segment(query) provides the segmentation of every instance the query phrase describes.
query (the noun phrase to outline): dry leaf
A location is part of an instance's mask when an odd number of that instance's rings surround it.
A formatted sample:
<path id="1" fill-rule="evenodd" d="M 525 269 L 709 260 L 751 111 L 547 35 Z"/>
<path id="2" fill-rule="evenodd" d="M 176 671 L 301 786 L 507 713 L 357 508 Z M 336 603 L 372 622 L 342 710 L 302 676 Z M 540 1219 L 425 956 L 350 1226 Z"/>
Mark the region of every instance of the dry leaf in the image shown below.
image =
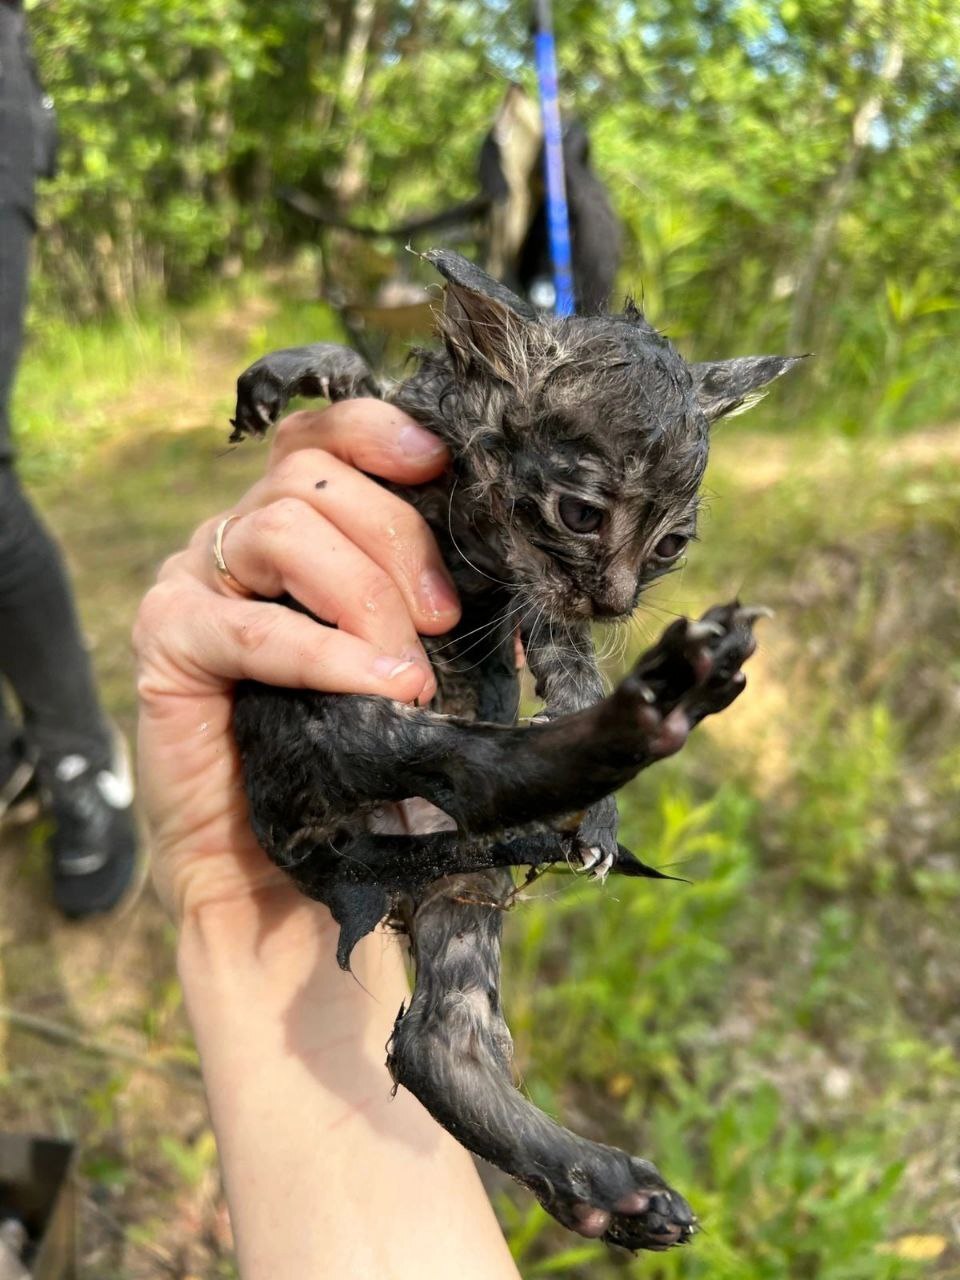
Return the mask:
<path id="1" fill-rule="evenodd" d="M 877 1251 L 904 1259 L 914 1261 L 934 1260 L 940 1257 L 949 1244 L 943 1236 L 912 1234 L 903 1236 L 896 1240 L 879 1246 Z"/>

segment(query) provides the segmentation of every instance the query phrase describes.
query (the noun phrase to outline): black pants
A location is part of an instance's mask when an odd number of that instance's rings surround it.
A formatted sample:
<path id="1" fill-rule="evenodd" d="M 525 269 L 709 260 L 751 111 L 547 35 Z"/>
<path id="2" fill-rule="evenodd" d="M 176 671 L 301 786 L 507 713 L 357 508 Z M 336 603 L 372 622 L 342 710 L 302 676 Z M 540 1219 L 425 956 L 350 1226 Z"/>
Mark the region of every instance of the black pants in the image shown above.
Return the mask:
<path id="1" fill-rule="evenodd" d="M 59 552 L 21 488 L 13 467 L 9 417 L 10 399 L 22 338 L 28 264 L 32 227 L 28 214 L 18 207 L 0 205 L 0 673 L 21 708 L 26 745 L 48 771 L 65 755 L 76 753 L 104 765 L 109 757 L 109 736 L 96 695 L 89 659 L 82 639 L 68 581 Z M 0 771 L 11 742 L 21 732 L 0 702 Z"/>

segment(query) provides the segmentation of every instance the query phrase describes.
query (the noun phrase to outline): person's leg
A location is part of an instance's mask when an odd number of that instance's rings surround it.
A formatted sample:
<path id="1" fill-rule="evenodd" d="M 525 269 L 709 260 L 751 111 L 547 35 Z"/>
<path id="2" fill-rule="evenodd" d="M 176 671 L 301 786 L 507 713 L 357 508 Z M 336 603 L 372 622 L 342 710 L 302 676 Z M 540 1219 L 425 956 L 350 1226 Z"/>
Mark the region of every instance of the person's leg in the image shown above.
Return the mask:
<path id="1" fill-rule="evenodd" d="M 0 668 L 22 707 L 25 737 L 31 750 L 43 767 L 53 768 L 62 757 L 77 753 L 102 768 L 110 764 L 111 736 L 98 703 L 89 658 L 84 645 L 66 574 L 59 551 L 21 488 L 11 463 L 0 464 Z"/>
<path id="2" fill-rule="evenodd" d="M 32 225 L 28 214 L 18 206 L 0 201 L 0 461 L 10 460 L 13 453 L 10 422 L 10 402 L 22 341 L 27 288 L 27 276 Z"/>
<path id="3" fill-rule="evenodd" d="M 19 754 L 19 745 L 21 738 L 21 727 L 11 715 L 5 691 L 0 680 L 0 784 L 3 780 L 5 775 L 4 764 Z"/>
<path id="4" fill-rule="evenodd" d="M 38 812 L 35 766 L 28 753 L 22 738 L 22 729 L 17 719 L 11 715 L 4 689 L 0 685 L 0 825 L 9 822 L 28 822 L 35 818 Z"/>
<path id="5" fill-rule="evenodd" d="M 99 705 L 90 665 L 61 556 L 20 486 L 13 467 L 10 437 L 9 404 L 21 343 L 31 225 L 25 213 L 10 207 L 0 209 L 0 670 L 20 704 L 27 755 L 36 761 L 41 781 L 50 798 L 55 830 L 52 840 L 54 894 L 59 906 L 69 915 L 82 915 L 112 907 L 131 878 L 135 848 L 129 783 L 115 776 L 112 734 Z"/>
<path id="6" fill-rule="evenodd" d="M 110 759 L 110 735 L 99 708 L 89 663 L 60 554 L 19 485 L 13 466 L 10 421 L 10 403 L 22 339 L 32 225 L 26 213 L 16 206 L 0 207 L 0 670 L 12 687 L 23 710 L 25 731 L 38 758 L 54 761 L 67 754 L 79 753 L 105 765 Z"/>
<path id="7" fill-rule="evenodd" d="M 21 342 L 22 319 L 26 298 L 27 259 L 30 227 L 25 214 L 11 204 L 0 204 L 0 470 L 5 470 L 12 456 L 9 406 Z M 0 687 L 0 819 L 7 816 L 33 774 L 33 765 L 28 762 L 20 723 L 11 715 L 4 688 Z M 0 128 L 4 118 L 0 112 Z"/>

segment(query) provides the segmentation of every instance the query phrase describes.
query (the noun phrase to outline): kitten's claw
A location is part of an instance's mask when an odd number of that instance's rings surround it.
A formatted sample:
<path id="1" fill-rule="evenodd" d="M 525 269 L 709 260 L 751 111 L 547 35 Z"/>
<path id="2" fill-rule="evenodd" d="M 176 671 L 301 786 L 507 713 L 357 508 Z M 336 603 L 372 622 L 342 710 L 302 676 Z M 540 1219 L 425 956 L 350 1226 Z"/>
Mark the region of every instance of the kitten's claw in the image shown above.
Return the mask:
<path id="1" fill-rule="evenodd" d="M 380 396 L 380 391 L 366 363 L 355 351 L 331 343 L 318 343 L 313 345 L 276 351 L 258 360 L 241 374 L 237 383 L 237 399 L 231 441 L 240 440 L 246 435 L 262 436 L 279 417 L 294 396 L 323 397 L 331 402 L 361 395 Z"/>
<path id="2" fill-rule="evenodd" d="M 768 607 L 764 606 L 738 606 L 735 615 L 737 621 L 745 625 L 749 626 L 758 619 L 772 619 L 775 615 L 774 611 Z"/>
<path id="3" fill-rule="evenodd" d="M 701 643 L 712 638 L 719 637 L 724 634 L 724 630 L 718 623 L 704 620 L 688 621 L 684 638 L 689 642 L 695 644 Z"/>
<path id="4" fill-rule="evenodd" d="M 589 872 L 592 878 L 602 883 L 606 880 L 617 858 L 617 850 L 605 853 L 598 847 L 581 848 L 580 855 L 583 870 Z"/>

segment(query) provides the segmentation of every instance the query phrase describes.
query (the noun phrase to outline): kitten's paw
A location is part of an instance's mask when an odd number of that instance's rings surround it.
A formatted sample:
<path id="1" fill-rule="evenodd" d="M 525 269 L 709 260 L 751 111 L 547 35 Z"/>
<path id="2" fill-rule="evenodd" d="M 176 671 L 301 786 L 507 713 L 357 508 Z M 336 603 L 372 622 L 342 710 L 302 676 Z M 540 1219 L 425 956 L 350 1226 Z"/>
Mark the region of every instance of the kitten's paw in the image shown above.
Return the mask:
<path id="1" fill-rule="evenodd" d="M 637 703 L 639 722 L 648 735 L 648 752 L 655 758 L 671 755 L 682 746 L 692 727 L 707 715 L 724 709 L 742 692 L 747 680 L 740 668 L 756 649 L 752 628 L 757 619 L 771 614 L 766 608 L 743 606 L 738 601 L 709 609 L 699 620 L 679 619 L 665 631 L 658 644 L 641 656 L 616 693 Z"/>
<path id="2" fill-rule="evenodd" d="M 756 649 L 756 640 L 753 634 L 753 626 L 758 619 L 772 617 L 772 611 L 763 606 L 745 606 L 736 601 L 729 605 L 715 606 L 700 621 L 721 631 L 709 649 L 710 667 L 705 677 L 683 698 L 682 703 L 693 725 L 707 715 L 717 713 L 730 705 L 746 686 L 746 677 L 740 669 Z"/>
<path id="3" fill-rule="evenodd" d="M 235 415 L 230 421 L 233 428 L 230 440 L 239 440 L 248 435 L 262 437 L 278 419 L 289 398 L 286 393 L 282 376 L 272 365 L 273 357 L 267 356 L 248 368 L 238 379 Z"/>
<path id="4" fill-rule="evenodd" d="M 609 1148 L 597 1148 L 607 1156 L 604 1168 L 593 1167 L 587 1172 L 580 1170 L 571 1173 L 567 1187 L 556 1186 L 539 1197 L 544 1207 L 564 1225 L 580 1234 L 631 1250 L 662 1251 L 689 1241 L 695 1232 L 698 1221 L 684 1198 L 666 1184 L 655 1167 L 649 1162 Z"/>
<path id="5" fill-rule="evenodd" d="M 277 419 L 293 396 L 323 397 L 331 402 L 365 395 L 380 396 L 380 391 L 366 363 L 359 354 L 345 347 L 324 343 L 273 352 L 254 363 L 238 379 L 235 417 L 230 421 L 234 429 L 231 439 L 238 440 L 247 435 L 262 436 Z"/>

